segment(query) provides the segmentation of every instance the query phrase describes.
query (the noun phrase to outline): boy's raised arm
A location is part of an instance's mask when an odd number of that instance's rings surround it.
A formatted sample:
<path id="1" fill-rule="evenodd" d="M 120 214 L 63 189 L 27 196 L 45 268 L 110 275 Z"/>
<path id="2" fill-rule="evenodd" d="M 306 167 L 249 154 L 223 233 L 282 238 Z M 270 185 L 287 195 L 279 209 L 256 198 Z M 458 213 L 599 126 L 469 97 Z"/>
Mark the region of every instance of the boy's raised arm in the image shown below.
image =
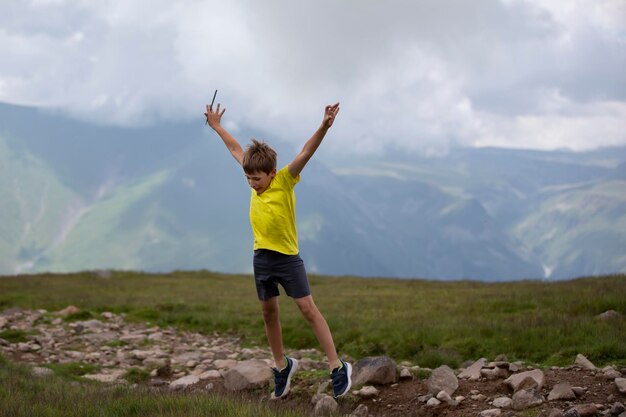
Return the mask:
<path id="1" fill-rule="evenodd" d="M 244 153 L 242 148 L 236 139 L 221 126 L 221 118 L 226 110 L 225 107 L 220 113 L 220 105 L 219 102 L 214 112 L 212 106 L 208 105 L 206 107 L 206 113 L 204 113 L 207 119 L 209 125 L 220 137 L 232 155 L 239 164 L 242 165 L 243 155 Z"/>
<path id="2" fill-rule="evenodd" d="M 324 117 L 321 125 L 308 141 L 305 144 L 302 150 L 288 166 L 289 172 L 294 178 L 298 176 L 304 167 L 315 152 L 321 143 L 328 130 L 332 125 L 336 116 L 339 111 L 339 103 L 332 105 L 327 105 L 325 108 Z"/>

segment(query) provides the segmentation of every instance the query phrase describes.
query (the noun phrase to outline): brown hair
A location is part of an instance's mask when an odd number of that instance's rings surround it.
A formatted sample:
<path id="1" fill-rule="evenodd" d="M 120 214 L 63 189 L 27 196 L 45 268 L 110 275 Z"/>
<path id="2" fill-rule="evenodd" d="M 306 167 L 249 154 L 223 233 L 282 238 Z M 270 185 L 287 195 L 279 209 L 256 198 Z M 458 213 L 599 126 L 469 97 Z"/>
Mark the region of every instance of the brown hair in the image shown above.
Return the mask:
<path id="1" fill-rule="evenodd" d="M 277 159 L 277 154 L 271 147 L 264 142 L 259 141 L 253 138 L 251 143 L 247 148 L 244 154 L 242 162 L 243 169 L 247 174 L 251 174 L 255 172 L 264 172 L 269 175 L 276 167 Z"/>

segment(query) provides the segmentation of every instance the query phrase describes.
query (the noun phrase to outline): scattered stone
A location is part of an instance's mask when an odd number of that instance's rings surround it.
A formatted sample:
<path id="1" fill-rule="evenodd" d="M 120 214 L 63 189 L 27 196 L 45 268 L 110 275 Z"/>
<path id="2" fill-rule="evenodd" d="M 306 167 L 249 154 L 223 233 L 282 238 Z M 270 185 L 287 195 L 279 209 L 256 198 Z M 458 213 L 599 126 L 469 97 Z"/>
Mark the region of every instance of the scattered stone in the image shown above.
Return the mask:
<path id="1" fill-rule="evenodd" d="M 80 309 L 72 305 L 69 306 L 57 312 L 56 314 L 62 316 L 66 316 L 80 312 Z"/>
<path id="2" fill-rule="evenodd" d="M 562 382 L 555 385 L 551 391 L 548 396 L 548 401 L 563 400 L 575 400 L 576 396 L 574 392 L 571 388 L 569 382 Z"/>
<path id="3" fill-rule="evenodd" d="M 499 408 L 510 408 L 512 405 L 512 399 L 508 397 L 497 397 L 493 402 L 493 406 Z"/>
<path id="4" fill-rule="evenodd" d="M 370 398 L 378 396 L 379 392 L 380 391 L 373 386 L 363 386 L 357 393 L 357 395 L 363 398 Z"/>
<path id="5" fill-rule="evenodd" d="M 188 375 L 181 378 L 175 380 L 170 383 L 169 388 L 175 390 L 180 390 L 185 388 L 191 385 L 198 383 L 200 380 L 197 376 L 192 375 Z"/>
<path id="6" fill-rule="evenodd" d="M 445 402 L 449 404 L 453 401 L 451 397 L 446 391 L 442 390 L 436 396 L 437 399 L 443 402 Z"/>
<path id="7" fill-rule="evenodd" d="M 418 401 L 425 403 L 432 398 L 433 398 L 433 395 L 431 394 L 428 394 L 424 395 L 418 396 Z"/>
<path id="8" fill-rule="evenodd" d="M 597 370 L 596 366 L 583 355 L 582 354 L 578 354 L 575 360 L 574 365 L 581 367 L 581 368 L 594 371 Z"/>
<path id="9" fill-rule="evenodd" d="M 320 400 L 316 402 L 314 409 L 314 416 L 330 416 L 336 412 L 338 408 L 337 402 L 330 396 L 324 395 Z"/>
<path id="10" fill-rule="evenodd" d="M 508 368 L 496 367 L 492 369 L 481 369 L 480 374 L 489 380 L 502 379 L 509 378 L 509 373 Z"/>
<path id="11" fill-rule="evenodd" d="M 353 373 L 352 380 L 354 385 L 373 384 L 387 385 L 397 382 L 397 367 L 394 361 L 387 356 L 378 356 L 376 357 L 366 357 L 356 362 L 353 367 Z"/>
<path id="12" fill-rule="evenodd" d="M 455 392 L 459 385 L 458 380 L 451 368 L 446 365 L 442 365 L 434 370 L 427 381 L 427 385 L 429 393 L 436 395 L 442 390 L 446 391 L 451 396 Z"/>
<path id="13" fill-rule="evenodd" d="M 254 388 L 267 385 L 272 376 L 271 370 L 264 361 L 254 359 L 252 360 L 243 361 L 231 369 L 224 373 L 224 381 L 226 389 L 233 391 L 237 391 Z"/>
<path id="14" fill-rule="evenodd" d="M 597 319 L 604 321 L 608 321 L 621 318 L 622 315 L 618 312 L 614 310 L 608 310 L 596 316 Z"/>
<path id="15" fill-rule="evenodd" d="M 617 416 L 626 411 L 626 407 L 621 403 L 619 402 L 615 402 L 611 407 L 609 411 L 611 415 Z"/>
<path id="16" fill-rule="evenodd" d="M 540 393 L 533 389 L 529 390 L 525 389 L 521 389 L 513 394 L 511 407 L 516 411 L 522 410 L 536 406 L 541 405 L 544 400 Z"/>
<path id="17" fill-rule="evenodd" d="M 360 404 L 350 415 L 350 417 L 368 417 L 369 413 L 368 407 L 364 404 Z"/>
<path id="18" fill-rule="evenodd" d="M 500 417 L 502 413 L 502 411 L 498 408 L 494 408 L 496 409 L 490 409 L 481 411 L 478 415 L 480 417 Z"/>
<path id="19" fill-rule="evenodd" d="M 487 400 L 488 397 L 481 393 L 477 394 L 475 394 L 470 396 L 471 399 L 475 401 L 479 401 L 481 402 Z"/>
<path id="20" fill-rule="evenodd" d="M 618 389 L 620 393 L 624 394 L 625 392 L 626 394 L 626 378 L 616 378 L 614 381 L 614 382 Z"/>
<path id="21" fill-rule="evenodd" d="M 214 367 L 219 370 L 228 370 L 236 366 L 237 365 L 237 361 L 232 359 L 218 359 L 213 362 Z"/>
<path id="22" fill-rule="evenodd" d="M 107 373 L 91 374 L 83 375 L 84 378 L 101 382 L 110 383 L 125 383 L 126 381 L 122 379 L 126 372 L 125 370 L 121 370 L 113 370 Z"/>
<path id="23" fill-rule="evenodd" d="M 53 375 L 54 373 L 51 368 L 41 367 L 36 366 L 32 368 L 32 372 L 35 377 L 45 377 Z"/>
<path id="24" fill-rule="evenodd" d="M 602 373 L 603 377 L 609 380 L 613 380 L 617 378 L 621 378 L 622 374 L 618 371 L 611 367 L 606 367 L 602 369 L 603 375 Z"/>
<path id="25" fill-rule="evenodd" d="M 434 397 L 432 397 L 426 402 L 426 406 L 429 407 L 435 407 L 441 404 L 441 401 Z"/>
<path id="26" fill-rule="evenodd" d="M 586 390 L 585 388 L 581 387 L 571 387 L 572 390 L 577 397 L 581 397 L 585 394 Z"/>
<path id="27" fill-rule="evenodd" d="M 400 377 L 399 375 L 400 380 L 412 380 L 413 378 L 413 376 L 411 372 L 408 368 L 404 367 L 403 367 L 400 372 Z"/>
<path id="28" fill-rule="evenodd" d="M 203 380 L 215 378 L 220 378 L 221 376 L 220 372 L 216 370 L 208 370 L 199 375 L 200 380 Z"/>
<path id="29" fill-rule="evenodd" d="M 542 388 L 544 384 L 545 378 L 543 371 L 537 369 L 528 371 L 512 375 L 503 382 L 506 384 L 515 392 L 524 387 L 520 386 L 525 379 L 529 377 L 535 381 L 538 389 Z"/>
<path id="30" fill-rule="evenodd" d="M 481 369 L 485 366 L 486 360 L 485 358 L 481 358 L 475 362 L 459 374 L 458 378 L 472 380 L 470 381 L 479 380 L 481 373 Z"/>
<path id="31" fill-rule="evenodd" d="M 598 412 L 598 408 L 593 404 L 582 404 L 569 409 L 564 413 L 564 417 L 591 417 L 595 416 Z"/>
<path id="32" fill-rule="evenodd" d="M 548 414 L 548 417 L 564 417 L 562 411 L 558 409 L 551 409 Z"/>

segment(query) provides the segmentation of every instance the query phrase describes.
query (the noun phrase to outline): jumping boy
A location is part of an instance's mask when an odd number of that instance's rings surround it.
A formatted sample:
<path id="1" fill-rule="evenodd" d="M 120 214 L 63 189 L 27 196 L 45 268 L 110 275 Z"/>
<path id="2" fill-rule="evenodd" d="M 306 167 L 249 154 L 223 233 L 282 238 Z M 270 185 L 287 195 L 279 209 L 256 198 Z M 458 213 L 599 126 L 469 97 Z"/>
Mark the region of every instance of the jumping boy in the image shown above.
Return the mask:
<path id="1" fill-rule="evenodd" d="M 287 295 L 293 298 L 305 318 L 311 326 L 328 359 L 335 399 L 345 395 L 351 387 L 351 365 L 338 357 L 330 330 L 324 318 L 312 298 L 303 262 L 299 254 L 295 215 L 295 199 L 294 188 L 300 178 L 300 173 L 319 146 L 339 111 L 339 103 L 326 106 L 322 124 L 305 144 L 302 150 L 291 163 L 276 172 L 276 152 L 266 144 L 253 139 L 245 152 L 235 138 L 220 125 L 225 109 L 220 110 L 220 103 L 214 111 L 212 105 L 207 105 L 205 114 L 208 124 L 220 137 L 236 161 L 242 166 L 251 189 L 250 220 L 254 236 L 254 248 L 253 263 L 257 294 L 261 304 L 266 332 L 275 363 L 273 370 L 275 384 L 273 398 L 282 398 L 289 392 L 291 379 L 298 367 L 298 361 L 284 355 L 278 300 L 278 283 L 282 286 Z"/>

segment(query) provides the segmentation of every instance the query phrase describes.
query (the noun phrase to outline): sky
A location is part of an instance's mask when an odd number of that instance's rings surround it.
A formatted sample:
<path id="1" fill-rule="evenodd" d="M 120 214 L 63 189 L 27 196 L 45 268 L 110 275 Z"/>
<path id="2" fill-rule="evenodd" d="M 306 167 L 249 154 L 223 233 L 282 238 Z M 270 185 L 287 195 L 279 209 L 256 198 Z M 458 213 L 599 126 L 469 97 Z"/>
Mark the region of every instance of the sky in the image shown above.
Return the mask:
<path id="1" fill-rule="evenodd" d="M 340 101 L 341 107 L 328 148 L 335 152 L 372 154 L 387 149 L 438 155 L 455 146 L 493 146 L 513 148 L 587 150 L 605 146 L 626 145 L 626 0 L 419 0 L 322 0 L 302 2 L 283 0 L 249 1 L 151 0 L 0 0 L 0 102 L 39 107 L 98 124 L 124 126 L 153 125 L 168 122 L 203 122 L 203 109 L 218 88 L 218 100 L 227 110 L 221 122 L 233 133 L 255 131 L 299 144 L 308 138 L 321 122 L 324 105 Z"/>

